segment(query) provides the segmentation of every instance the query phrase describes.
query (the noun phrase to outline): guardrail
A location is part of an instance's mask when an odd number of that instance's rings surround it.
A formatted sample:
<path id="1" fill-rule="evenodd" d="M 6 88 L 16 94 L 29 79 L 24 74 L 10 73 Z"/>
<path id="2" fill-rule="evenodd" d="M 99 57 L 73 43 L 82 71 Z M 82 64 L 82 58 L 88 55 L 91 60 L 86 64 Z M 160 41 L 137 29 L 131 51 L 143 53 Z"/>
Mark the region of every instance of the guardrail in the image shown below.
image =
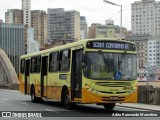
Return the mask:
<path id="1" fill-rule="evenodd" d="M 138 86 L 138 103 L 142 103 L 151 104 L 160 105 L 160 88 L 154 88 L 153 86 L 149 85 L 150 86 L 144 85 L 140 86 Z"/>

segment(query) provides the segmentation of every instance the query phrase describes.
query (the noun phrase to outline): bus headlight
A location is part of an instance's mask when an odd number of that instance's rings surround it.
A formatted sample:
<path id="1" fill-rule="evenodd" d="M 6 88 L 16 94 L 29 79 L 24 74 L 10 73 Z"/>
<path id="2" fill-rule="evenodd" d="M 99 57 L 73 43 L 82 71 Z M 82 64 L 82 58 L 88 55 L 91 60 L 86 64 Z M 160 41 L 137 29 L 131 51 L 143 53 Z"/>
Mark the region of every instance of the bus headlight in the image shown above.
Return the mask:
<path id="1" fill-rule="evenodd" d="M 127 86 L 123 87 L 123 90 L 130 90 L 132 88 L 130 86 Z"/>
<path id="2" fill-rule="evenodd" d="M 86 84 L 85 83 L 85 88 L 87 89 L 91 88 Z"/>
<path id="3" fill-rule="evenodd" d="M 129 95 L 130 94 L 134 91 L 128 91 Z"/>
<path id="4" fill-rule="evenodd" d="M 96 90 L 96 92 L 94 93 L 99 94 L 100 92 Z"/>
<path id="5" fill-rule="evenodd" d="M 99 91 L 92 88 L 90 88 L 89 91 L 93 93 L 99 94 L 100 92 Z"/>

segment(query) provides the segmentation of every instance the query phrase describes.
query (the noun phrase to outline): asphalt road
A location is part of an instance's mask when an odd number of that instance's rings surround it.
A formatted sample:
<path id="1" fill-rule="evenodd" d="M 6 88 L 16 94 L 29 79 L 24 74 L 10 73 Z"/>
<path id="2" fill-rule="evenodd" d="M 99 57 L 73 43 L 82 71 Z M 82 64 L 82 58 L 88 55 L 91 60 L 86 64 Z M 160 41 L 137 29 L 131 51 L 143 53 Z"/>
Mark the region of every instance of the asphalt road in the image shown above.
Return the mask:
<path id="1" fill-rule="evenodd" d="M 159 120 L 160 118 L 160 117 L 136 117 L 136 115 L 140 115 L 140 113 L 145 114 L 150 114 L 154 115 L 158 114 L 154 111 L 146 111 L 139 109 L 116 106 L 112 112 L 106 111 L 104 110 L 103 106 L 91 105 L 93 104 L 85 105 L 77 105 L 77 107 L 73 110 L 67 110 L 59 103 L 51 101 L 46 101 L 42 103 L 32 103 L 29 95 L 24 95 L 21 93 L 17 91 L 12 91 L 0 90 L 0 120 L 4 120 L 8 119 L 13 120 L 59 120 L 86 120 L 107 120 L 105 119 L 112 120 Z M 8 117 L 1 117 L 6 115 L 10 114 L 8 115 L 12 114 L 12 118 Z M 122 117 L 125 115 L 131 115 L 127 117 Z M 37 116 L 40 118 L 33 118 L 33 116 Z M 9 113 L 5 113 L 8 112 L 10 112 Z M 42 117 L 42 118 L 39 117 L 43 116 Z"/>

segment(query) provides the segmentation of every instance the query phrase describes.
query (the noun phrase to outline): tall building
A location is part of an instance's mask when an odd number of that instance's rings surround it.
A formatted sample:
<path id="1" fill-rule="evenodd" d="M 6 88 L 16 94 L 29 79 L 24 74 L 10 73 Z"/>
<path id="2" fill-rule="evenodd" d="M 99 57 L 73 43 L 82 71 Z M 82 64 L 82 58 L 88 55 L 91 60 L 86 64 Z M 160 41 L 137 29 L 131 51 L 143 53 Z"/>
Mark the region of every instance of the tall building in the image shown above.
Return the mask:
<path id="1" fill-rule="evenodd" d="M 42 50 L 44 47 L 44 45 L 47 39 L 47 16 L 45 11 L 35 10 L 31 11 L 32 14 L 31 15 L 31 27 L 34 28 L 35 32 L 34 37 L 34 39 L 38 41 Z M 5 22 L 8 23 L 19 24 L 23 24 L 23 10 L 13 9 L 9 9 L 5 14 Z M 26 48 L 27 49 L 27 31 L 28 27 L 26 25 L 25 28 L 24 33 Z M 27 51 L 26 49 L 26 53 L 27 53 Z"/>
<path id="2" fill-rule="evenodd" d="M 28 28 L 27 31 L 27 39 L 28 37 L 27 43 L 28 47 L 27 45 L 27 54 L 35 52 L 38 52 L 39 50 L 39 42 L 35 40 L 34 39 L 34 28 Z"/>
<path id="3" fill-rule="evenodd" d="M 62 8 L 59 8 L 55 9 L 48 9 L 47 16 L 47 26 L 48 32 L 47 30 L 48 38 L 48 42 L 54 42 L 58 40 L 70 39 L 79 40 L 80 38 L 80 14 L 79 12 L 74 10 L 68 11 L 64 11 L 64 9 Z"/>
<path id="4" fill-rule="evenodd" d="M 160 9 L 160 1 L 150 0 L 140 0 L 142 1 L 137 1 L 133 3 L 132 3 L 131 7 L 132 5 L 131 12 L 132 10 L 131 15 L 131 27 L 132 33 L 137 34 L 149 34 L 153 36 L 153 37 L 157 37 L 160 36 L 160 11 L 159 13 Z"/>
<path id="5" fill-rule="evenodd" d="M 82 16 L 80 16 L 80 26 L 81 36 L 80 34 L 81 38 L 79 39 L 86 39 L 87 37 L 87 24 L 86 17 Z"/>
<path id="6" fill-rule="evenodd" d="M 160 40 L 149 40 L 148 43 L 148 66 L 153 66 L 160 67 Z"/>
<path id="7" fill-rule="evenodd" d="M 136 35 L 131 35 L 126 37 L 126 39 L 135 43 L 136 45 L 137 55 L 139 64 L 138 62 L 139 69 L 140 68 L 146 68 L 144 67 L 148 66 L 148 42 L 151 38 L 152 37 L 148 34 L 149 35 L 145 34 L 141 34 L 143 35 L 138 34 Z"/>
<path id="8" fill-rule="evenodd" d="M 37 40 L 38 41 L 41 48 L 42 50 L 44 47 L 44 45 L 47 39 L 47 16 L 45 11 L 38 10 L 34 10 L 32 11 L 31 12 L 31 23 L 32 23 L 31 25 L 34 29 L 34 40 Z"/>
<path id="9" fill-rule="evenodd" d="M 6 13 L 5 11 L 5 23 L 12 24 L 18 24 L 16 25 L 21 24 L 22 25 L 24 21 L 23 20 L 23 10 L 15 9 L 8 9 Z M 25 25 L 24 32 L 24 38 L 25 50 L 27 54 L 27 30 L 28 26 Z"/>
<path id="10" fill-rule="evenodd" d="M 5 11 L 5 23 L 11 23 L 22 24 L 23 22 L 23 11 L 18 9 L 8 9 L 6 13 Z"/>
<path id="11" fill-rule="evenodd" d="M 0 26 L 0 48 L 7 54 L 10 59 L 10 60 L 12 63 L 18 75 L 19 67 L 19 60 L 21 55 L 25 54 L 24 39 L 24 25 L 11 24 L 3 23 L 1 21 Z"/>
<path id="12" fill-rule="evenodd" d="M 31 26 L 31 1 L 29 0 L 22 0 L 22 4 L 23 16 L 23 24 L 26 25 L 28 25 L 26 26 L 30 28 Z"/>

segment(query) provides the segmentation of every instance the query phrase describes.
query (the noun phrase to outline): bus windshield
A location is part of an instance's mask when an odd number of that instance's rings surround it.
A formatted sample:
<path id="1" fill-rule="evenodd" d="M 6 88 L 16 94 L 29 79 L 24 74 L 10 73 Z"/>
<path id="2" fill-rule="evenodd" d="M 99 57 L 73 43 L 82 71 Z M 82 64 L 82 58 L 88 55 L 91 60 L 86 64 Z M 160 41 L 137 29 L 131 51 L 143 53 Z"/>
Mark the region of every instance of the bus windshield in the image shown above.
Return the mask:
<path id="1" fill-rule="evenodd" d="M 92 79 L 99 80 L 133 80 L 137 79 L 137 62 L 136 55 L 134 54 L 127 54 L 123 53 L 121 54 L 117 53 L 113 53 L 95 52 L 86 52 L 86 58 L 85 62 L 84 73 L 85 77 Z"/>

